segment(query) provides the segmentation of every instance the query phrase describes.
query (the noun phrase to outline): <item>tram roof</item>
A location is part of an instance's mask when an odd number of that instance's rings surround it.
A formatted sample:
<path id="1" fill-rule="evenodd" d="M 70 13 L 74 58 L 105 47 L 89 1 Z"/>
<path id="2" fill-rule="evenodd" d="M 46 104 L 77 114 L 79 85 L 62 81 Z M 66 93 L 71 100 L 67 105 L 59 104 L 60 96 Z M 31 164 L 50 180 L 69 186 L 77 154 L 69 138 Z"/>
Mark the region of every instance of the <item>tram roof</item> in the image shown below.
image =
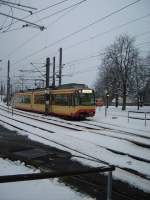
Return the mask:
<path id="1" fill-rule="evenodd" d="M 70 89 L 70 91 L 78 89 L 89 89 L 87 85 L 83 84 L 74 83 L 70 83 L 68 84 L 64 84 L 60 86 L 54 87 L 50 86 L 48 89 L 55 91 L 62 90 L 67 90 L 68 88 L 68 92 Z M 21 91 L 16 94 L 25 94 L 23 93 L 27 94 L 27 93 L 29 94 L 33 92 L 42 92 L 47 88 L 38 88 L 34 89 L 29 89 L 25 91 Z"/>

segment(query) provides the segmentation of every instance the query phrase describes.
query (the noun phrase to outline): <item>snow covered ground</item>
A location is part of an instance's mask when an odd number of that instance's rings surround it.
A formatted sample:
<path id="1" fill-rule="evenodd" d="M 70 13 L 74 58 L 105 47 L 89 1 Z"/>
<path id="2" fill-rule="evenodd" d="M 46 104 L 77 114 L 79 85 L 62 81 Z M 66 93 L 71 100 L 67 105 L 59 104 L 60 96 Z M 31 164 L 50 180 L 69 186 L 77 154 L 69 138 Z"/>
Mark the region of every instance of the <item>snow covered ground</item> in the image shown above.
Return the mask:
<path id="1" fill-rule="evenodd" d="M 26 199 L 33 200 L 42 200 L 40 199 L 49 200 L 49 199 L 56 200 L 60 199 L 63 200 L 91 200 L 91 198 L 73 190 L 68 187 L 66 187 L 63 183 L 59 183 L 57 179 L 42 179 L 44 180 L 29 181 L 10 183 L 1 183 L 0 186 L 0 199 L 3 200 L 28 200 Z M 9 160 L 5 160 L 0 158 L 0 175 L 16 174 L 29 173 L 33 173 L 40 172 L 32 168 L 24 166 L 24 164 L 19 162 L 20 161 L 14 162 L 13 162 Z"/>
<path id="2" fill-rule="evenodd" d="M 93 119 L 94 121 L 103 122 L 104 124 L 107 123 L 107 127 L 111 127 L 111 125 L 115 125 L 122 128 L 122 130 L 126 128 L 126 129 L 130 130 L 132 129 L 136 131 L 138 130 L 147 131 L 150 133 L 150 120 L 148 120 L 146 121 L 146 125 L 145 127 L 145 122 L 144 120 L 136 119 L 129 119 L 129 122 L 128 119 L 128 111 L 136 111 L 138 112 L 137 107 L 133 106 L 127 106 L 127 107 L 126 111 L 122 111 L 121 108 L 122 107 L 115 108 L 114 106 L 110 106 L 107 110 L 107 114 L 105 118 L 105 107 L 98 107 L 97 110 L 95 117 Z M 135 113 L 130 113 L 130 116 L 142 118 L 145 118 L 144 113 Z M 150 112 L 150 108 L 149 106 L 146 106 L 139 109 L 139 112 Z M 147 118 L 150 119 L 150 113 L 148 115 L 147 113 Z"/>
<path id="3" fill-rule="evenodd" d="M 68 126 L 76 127 L 74 126 L 79 125 L 85 125 L 93 127 L 96 126 L 101 126 L 100 130 L 90 130 L 79 127 L 80 131 L 70 130 L 66 128 L 56 126 L 51 124 L 45 123 L 48 122 L 48 119 L 53 119 L 57 120 L 57 118 L 49 116 L 47 120 L 45 118 L 45 122 L 37 122 L 36 120 L 27 118 L 20 116 L 14 114 L 13 116 L 5 111 L 0 110 L 0 114 L 3 114 L 4 116 L 0 115 L 0 124 L 8 128 L 13 130 L 17 130 L 21 134 L 25 134 L 30 138 L 48 145 L 57 147 L 57 148 L 71 152 L 74 155 L 81 155 L 82 152 L 82 156 L 86 154 L 98 160 L 101 160 L 112 165 L 117 166 L 116 170 L 113 174 L 113 178 L 129 183 L 133 186 L 143 190 L 150 193 L 150 148 L 142 147 L 139 143 L 150 146 L 150 120 L 147 120 L 146 127 L 143 120 L 135 119 L 130 119 L 128 123 L 128 111 L 121 111 L 121 108 L 108 107 L 107 112 L 107 116 L 105 116 L 105 109 L 103 106 L 102 108 L 98 108 L 95 117 L 90 119 L 90 121 L 80 122 L 69 122 L 73 124 Z M 92 162 L 85 159 L 74 158 L 85 164 L 94 166 L 98 166 L 101 164 L 98 162 Z M 133 170 L 141 174 L 146 177 L 146 179 L 127 171 L 121 169 L 125 168 Z M 18 129 L 6 124 L 5 122 L 13 125 L 17 127 L 21 127 L 25 131 L 18 130 Z M 128 107 L 127 110 L 133 110 L 137 111 L 137 107 Z M 145 107 L 139 110 L 150 111 L 150 107 Z M 59 119 L 58 120 L 57 124 L 65 123 L 65 120 Z M 33 115 L 38 119 L 42 115 L 36 114 Z M 143 117 L 143 113 L 139 113 L 138 116 Z M 122 155 L 115 152 L 120 152 L 124 154 Z M 29 124 L 23 124 L 20 122 L 25 122 Z M 31 128 L 30 124 L 36 126 Z M 20 120 L 18 121 L 13 121 L 14 119 Z M 53 133 L 48 132 L 50 129 Z M 42 138 L 38 137 L 42 135 Z M 52 141 L 44 140 L 48 139 Z M 39 129 L 42 128 L 43 130 Z"/>

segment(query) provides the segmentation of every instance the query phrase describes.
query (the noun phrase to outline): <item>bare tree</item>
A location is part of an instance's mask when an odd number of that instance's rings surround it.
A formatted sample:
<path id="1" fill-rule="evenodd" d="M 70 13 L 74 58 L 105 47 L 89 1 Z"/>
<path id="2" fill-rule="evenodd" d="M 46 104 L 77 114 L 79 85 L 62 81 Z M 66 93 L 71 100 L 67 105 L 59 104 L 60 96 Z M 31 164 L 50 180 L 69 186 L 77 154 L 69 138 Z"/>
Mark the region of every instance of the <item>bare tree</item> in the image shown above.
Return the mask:
<path id="1" fill-rule="evenodd" d="M 122 96 L 123 99 L 122 110 L 126 110 L 126 98 L 132 81 L 133 81 L 132 77 L 134 68 L 137 67 L 138 59 L 139 58 L 138 51 L 135 47 L 134 44 L 135 41 L 134 38 L 130 38 L 129 36 L 125 34 L 126 35 L 122 35 L 115 40 L 116 41 L 105 50 L 105 54 L 102 60 L 101 71 L 102 73 L 103 71 L 103 77 L 102 79 L 106 89 L 107 90 L 111 93 L 112 97 L 116 94 Z"/>

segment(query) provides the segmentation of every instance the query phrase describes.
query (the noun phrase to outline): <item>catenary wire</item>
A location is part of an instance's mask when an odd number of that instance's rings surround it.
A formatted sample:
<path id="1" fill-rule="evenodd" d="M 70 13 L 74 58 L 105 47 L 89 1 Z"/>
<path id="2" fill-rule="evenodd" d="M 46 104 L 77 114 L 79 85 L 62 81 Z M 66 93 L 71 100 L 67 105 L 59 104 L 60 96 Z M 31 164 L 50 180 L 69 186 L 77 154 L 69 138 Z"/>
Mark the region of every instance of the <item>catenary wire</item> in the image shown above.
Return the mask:
<path id="1" fill-rule="evenodd" d="M 136 36 L 136 37 L 140 37 L 149 33 L 150 33 L 150 30 L 147 31 L 142 33 L 141 33 L 137 35 Z"/>
<path id="2" fill-rule="evenodd" d="M 82 45 L 82 44 L 94 39 L 95 39 L 101 36 L 111 32 L 112 31 L 114 31 L 127 25 L 130 24 L 134 23 L 143 19 L 145 19 L 145 18 L 150 16 L 150 13 L 147 14 L 141 17 L 137 18 L 134 19 L 125 23 L 114 27 L 108 30 L 109 31 L 102 32 L 91 37 L 84 40 L 82 40 L 76 43 L 71 45 L 68 47 L 64 48 L 64 52 L 65 51 L 69 49 L 74 48 L 74 47 Z M 145 32 L 135 36 L 136 38 L 146 34 L 150 32 L 150 31 L 147 31 Z M 44 55 L 43 58 L 45 57 Z M 69 62 L 71 62 L 70 60 Z"/>
<path id="3" fill-rule="evenodd" d="M 79 4 L 81 4 L 86 1 L 88 0 L 83 0 L 75 4 L 73 4 L 67 7 L 57 11 L 51 14 L 40 19 L 36 21 L 36 23 L 44 20 L 49 18 L 62 12 L 71 8 L 73 8 L 71 7 Z"/>
<path id="4" fill-rule="evenodd" d="M 57 6 L 54 4 L 50 4 L 50 5 L 40 10 L 33 13 L 32 14 L 32 16 L 35 14 L 39 13 L 55 6 Z M 24 17 L 21 19 L 23 20 L 31 16 L 31 15 L 28 15 Z M 59 4 L 56 5 L 62 4 L 60 3 L 64 3 L 64 2 L 64 0 L 60 2 L 58 2 Z M 15 24 L 19 21 L 16 21 L 12 24 Z M 70 0 L 65 0 L 65 1 L 69 1 Z M 8 26 L 4 27 L 7 28 L 7 27 Z"/>
<path id="5" fill-rule="evenodd" d="M 6 31 L 9 30 L 13 23 L 13 19 L 12 17 L 11 22 L 10 23 L 7 27 Z M 10 10 L 8 14 L 12 13 L 11 14 L 11 15 L 13 18 L 13 10 L 9 5 L 10 9 Z M 2 28 L 0 28 L 0 31 L 4 29 L 5 28 L 4 25 L 3 23 Z M 8 17 L 6 17 L 6 19 L 7 21 Z"/>
<path id="6" fill-rule="evenodd" d="M 82 44 L 95 39 L 101 36 L 116 30 L 128 25 L 136 22 L 146 18 L 150 16 L 150 13 L 147 14 L 143 16 L 132 20 L 127 22 L 111 28 L 111 29 L 108 30 L 97 34 L 93 36 L 86 39 L 80 41 L 76 43 L 71 45 L 68 47 L 64 48 L 64 51 L 75 47 L 78 46 L 82 45 Z"/>
<path id="7" fill-rule="evenodd" d="M 78 64 L 91 59 L 95 59 L 96 58 L 101 56 L 99 55 L 103 55 L 106 54 L 102 51 L 103 52 L 98 51 L 97 50 L 94 54 L 85 56 L 86 57 L 82 57 L 78 59 L 74 59 L 70 61 L 68 61 L 64 63 L 65 67 L 69 66 L 69 67 L 73 65 L 74 65 L 74 63 Z M 147 32 L 144 32 L 135 36 L 136 38 L 146 34 L 147 33 L 149 33 L 150 31 L 145 31 Z M 144 44 L 142 43 L 140 44 L 139 45 L 139 46 Z M 146 42 L 146 43 L 150 43 L 148 42 Z M 144 43 L 145 45 L 145 41 Z"/>
<path id="8" fill-rule="evenodd" d="M 59 43 L 60 42 L 61 42 L 79 33 L 89 28 L 98 23 L 99 23 L 104 20 L 122 11 L 123 10 L 127 9 L 128 7 L 132 6 L 141 1 L 142 0 L 138 0 L 133 2 L 129 4 L 126 4 L 128 5 L 122 7 L 119 9 L 112 12 L 108 14 L 103 17 L 100 18 L 89 24 L 85 26 L 84 26 L 76 31 L 72 32 L 73 33 L 68 34 L 62 38 L 38 50 L 29 55 L 25 56 L 24 58 L 20 59 L 14 63 L 11 64 L 14 65 L 21 62 L 26 59 L 39 53 Z"/>
<path id="9" fill-rule="evenodd" d="M 41 35 L 39 34 L 43 32 L 39 32 L 37 33 L 32 36 L 27 40 L 11 51 L 8 55 L 9 56 L 13 55 L 14 54 L 21 48 L 28 44 L 28 43 L 34 39 L 38 36 Z M 69 8 L 71 9 L 64 14 L 59 17 L 54 21 L 47 26 L 47 29 L 53 25 L 69 13 L 78 6 L 85 1 L 81 1 L 76 4 L 74 4 Z M 18 30 L 17 28 L 16 30 Z"/>
<path id="10" fill-rule="evenodd" d="M 143 42 L 136 45 L 137 46 L 141 46 L 145 45 L 150 44 L 150 41 L 145 41 L 147 42 Z"/>

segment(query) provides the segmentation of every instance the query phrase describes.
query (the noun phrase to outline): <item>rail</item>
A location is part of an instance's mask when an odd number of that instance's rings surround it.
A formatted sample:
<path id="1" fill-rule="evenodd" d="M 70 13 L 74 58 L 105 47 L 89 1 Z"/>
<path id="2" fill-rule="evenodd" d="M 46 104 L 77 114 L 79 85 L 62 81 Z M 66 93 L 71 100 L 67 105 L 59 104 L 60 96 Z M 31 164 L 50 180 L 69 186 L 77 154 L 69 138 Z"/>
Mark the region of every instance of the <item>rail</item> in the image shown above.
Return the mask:
<path id="1" fill-rule="evenodd" d="M 101 173 L 108 172 L 107 181 L 107 200 L 111 200 L 112 198 L 112 171 L 116 170 L 114 166 L 104 166 L 102 167 L 98 167 L 79 170 L 69 171 L 55 172 L 37 173 L 30 174 L 26 174 L 10 175 L 0 176 L 0 183 L 16 182 L 21 181 L 39 180 L 40 179 L 54 178 L 59 177 L 71 176 L 84 174 L 95 173 Z"/>
<path id="2" fill-rule="evenodd" d="M 149 120 L 150 120 L 150 118 L 147 118 L 147 114 L 150 114 L 150 112 L 134 111 L 128 111 L 128 121 L 129 123 L 129 119 L 135 119 L 144 120 L 145 122 L 145 127 L 146 125 L 146 121 Z M 135 116 L 131 116 L 130 113 L 135 113 L 140 114 L 141 113 L 145 115 L 142 117 Z"/>

